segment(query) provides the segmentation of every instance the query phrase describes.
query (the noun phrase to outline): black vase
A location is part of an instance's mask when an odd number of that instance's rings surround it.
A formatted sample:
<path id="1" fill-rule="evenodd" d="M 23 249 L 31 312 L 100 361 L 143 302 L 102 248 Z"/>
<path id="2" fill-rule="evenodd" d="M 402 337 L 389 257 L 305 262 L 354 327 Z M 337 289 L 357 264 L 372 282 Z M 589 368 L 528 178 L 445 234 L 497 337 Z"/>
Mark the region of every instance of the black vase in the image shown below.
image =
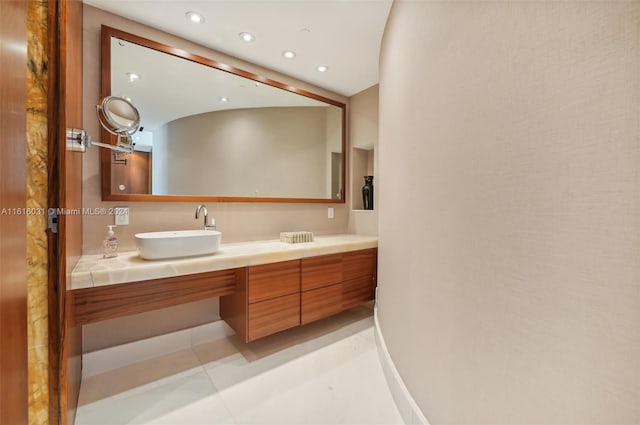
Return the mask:
<path id="1" fill-rule="evenodd" d="M 373 180 L 373 176 L 364 176 L 365 183 L 362 189 L 363 206 L 365 210 L 374 210 L 374 195 Z"/>

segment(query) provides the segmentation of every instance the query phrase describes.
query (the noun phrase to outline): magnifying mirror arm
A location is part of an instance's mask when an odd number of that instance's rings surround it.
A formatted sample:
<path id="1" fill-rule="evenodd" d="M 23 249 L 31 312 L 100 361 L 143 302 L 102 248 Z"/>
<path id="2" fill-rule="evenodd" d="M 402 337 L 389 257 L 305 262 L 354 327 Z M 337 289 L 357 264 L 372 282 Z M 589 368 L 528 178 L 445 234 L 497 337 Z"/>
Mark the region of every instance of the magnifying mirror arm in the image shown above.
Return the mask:
<path id="1" fill-rule="evenodd" d="M 110 133 L 117 136 L 117 142 L 115 145 L 93 141 L 85 130 L 72 128 L 66 130 L 66 144 L 68 150 L 86 152 L 86 149 L 93 144 L 97 146 L 110 149 L 119 153 L 133 153 L 134 147 L 131 137 L 138 129 L 140 125 L 140 116 L 138 111 L 129 99 L 111 96 L 107 96 L 102 100 L 101 104 L 96 106 L 96 112 L 98 120 L 102 127 Z"/>
<path id="2" fill-rule="evenodd" d="M 117 152 L 124 153 L 132 153 L 133 151 L 133 145 L 131 145 L 131 148 L 122 147 L 120 146 L 102 143 L 93 141 L 91 144 L 94 145 L 101 147 L 110 149 Z"/>
<path id="3" fill-rule="evenodd" d="M 127 143 L 127 147 L 103 143 L 101 142 L 93 141 L 84 129 L 77 129 L 73 128 L 71 129 L 67 129 L 66 138 L 67 149 L 73 151 L 86 152 L 87 148 L 92 145 L 110 149 L 117 152 L 124 153 L 133 153 L 133 143 Z M 119 135 L 119 137 L 126 137 L 128 136 L 123 136 Z"/>

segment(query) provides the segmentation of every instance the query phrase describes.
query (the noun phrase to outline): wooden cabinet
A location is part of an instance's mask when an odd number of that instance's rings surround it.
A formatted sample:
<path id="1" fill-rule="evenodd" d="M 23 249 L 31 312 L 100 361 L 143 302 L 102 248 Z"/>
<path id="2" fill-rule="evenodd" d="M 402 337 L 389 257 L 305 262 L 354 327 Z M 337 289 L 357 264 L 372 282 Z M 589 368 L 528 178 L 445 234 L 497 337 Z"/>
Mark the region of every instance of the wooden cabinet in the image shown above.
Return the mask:
<path id="1" fill-rule="evenodd" d="M 377 249 L 369 249 L 365 250 L 343 253 L 343 261 L 342 306 L 344 310 L 358 305 L 363 302 L 374 299 L 377 276 Z"/>
<path id="2" fill-rule="evenodd" d="M 343 257 L 343 253 L 302 259 L 301 264 L 301 323 L 304 324 L 327 317 L 342 311 L 342 307 Z"/>
<path id="3" fill-rule="evenodd" d="M 241 340 L 249 342 L 268 335 L 330 316 L 374 298 L 376 282 L 377 258 L 377 248 L 232 269 L 228 269 L 110 285 L 76 289 L 70 292 L 70 302 L 74 307 L 74 315 L 68 319 L 75 325 L 82 325 L 94 322 L 158 309 L 211 297 L 220 297 L 220 315 L 236 332 Z"/>
<path id="4" fill-rule="evenodd" d="M 313 257 L 290 261 L 246 267 L 246 279 L 238 279 L 236 289 L 232 294 L 220 297 L 220 316 L 232 327 L 243 341 L 249 342 L 277 332 L 324 318 L 373 299 L 375 292 L 377 268 L 377 248 Z"/>
<path id="5" fill-rule="evenodd" d="M 293 327 L 300 325 L 300 260 L 288 261 L 247 267 L 247 280 L 237 282 L 239 286 L 234 293 L 220 298 L 220 315 L 236 332 L 243 341 L 248 342 Z"/>
<path id="6" fill-rule="evenodd" d="M 301 259 L 301 290 L 306 291 L 314 289 L 321 288 L 334 284 L 341 283 L 343 279 L 342 253 Z"/>
<path id="7" fill-rule="evenodd" d="M 342 283 L 338 283 L 325 287 L 303 292 L 301 295 L 301 324 L 306 324 L 338 313 L 343 310 L 342 295 L 343 290 Z"/>
<path id="8" fill-rule="evenodd" d="M 295 260 L 248 267 L 249 269 L 249 303 L 271 299 L 277 297 L 300 292 L 300 260 Z"/>
<path id="9" fill-rule="evenodd" d="M 248 337 L 249 341 L 293 327 L 300 325 L 300 260 L 289 261 L 248 267 Z"/>
<path id="10" fill-rule="evenodd" d="M 232 294 L 239 290 L 246 282 L 246 268 L 240 268 L 215 271 L 112 285 L 97 286 L 73 290 L 68 295 L 74 308 L 74 314 L 68 320 L 72 321 L 73 325 L 81 325 L 128 315 L 141 313 L 208 298 Z"/>
<path id="11" fill-rule="evenodd" d="M 250 341 L 287 329 L 300 325 L 300 295 L 298 291 L 297 293 L 279 297 L 251 304 L 248 307 L 248 340 Z"/>

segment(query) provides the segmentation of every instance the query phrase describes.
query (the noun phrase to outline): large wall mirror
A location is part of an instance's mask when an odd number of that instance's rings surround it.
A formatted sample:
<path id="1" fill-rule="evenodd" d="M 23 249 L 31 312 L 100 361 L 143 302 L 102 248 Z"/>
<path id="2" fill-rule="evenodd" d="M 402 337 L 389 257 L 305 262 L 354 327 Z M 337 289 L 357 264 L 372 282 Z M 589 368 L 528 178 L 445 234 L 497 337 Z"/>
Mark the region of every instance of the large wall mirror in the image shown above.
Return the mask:
<path id="1" fill-rule="evenodd" d="M 304 90 L 296 88 L 169 46 L 111 28 L 102 26 L 102 69 L 101 96 L 115 95 L 129 98 L 141 112 L 141 130 L 134 135 L 135 152 L 126 156 L 105 151 L 101 152 L 102 196 L 105 200 L 150 201 L 311 202 L 344 202 L 346 132 L 345 131 L 346 105 Z M 109 133 L 102 132 L 103 140 L 110 140 Z"/>

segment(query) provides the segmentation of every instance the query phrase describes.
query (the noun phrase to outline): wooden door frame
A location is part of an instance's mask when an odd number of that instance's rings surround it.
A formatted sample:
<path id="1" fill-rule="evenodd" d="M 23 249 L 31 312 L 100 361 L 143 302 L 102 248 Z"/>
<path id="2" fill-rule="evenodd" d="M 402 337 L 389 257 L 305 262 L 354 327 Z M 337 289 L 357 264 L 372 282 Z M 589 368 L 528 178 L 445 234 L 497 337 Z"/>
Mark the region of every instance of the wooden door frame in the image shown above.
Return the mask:
<path id="1" fill-rule="evenodd" d="M 71 152 L 66 150 L 66 127 L 82 128 L 82 95 L 81 91 L 82 69 L 82 2 L 78 0 L 47 0 L 48 8 L 49 58 L 48 91 L 48 165 L 49 185 L 48 208 L 77 208 L 81 206 L 82 179 L 81 175 L 82 161 L 80 152 Z M 70 280 L 70 273 L 81 253 L 81 217 L 60 215 L 57 219 L 57 233 L 49 232 L 49 278 L 49 333 L 50 337 L 49 360 L 49 390 L 50 398 L 49 415 L 51 424 L 71 425 L 74 421 L 78 398 L 81 374 L 81 328 L 73 325 L 73 302 L 68 287 Z"/>
<path id="2" fill-rule="evenodd" d="M 60 98 L 60 93 L 64 93 L 64 81 L 60 78 L 61 64 L 60 49 L 61 41 L 60 26 L 62 5 L 57 0 L 48 0 L 48 32 L 49 36 L 48 51 L 47 123 L 48 131 L 48 208 L 57 208 L 60 204 L 59 191 L 63 185 L 60 178 L 60 170 L 63 166 L 64 155 L 60 154 L 60 142 L 63 136 L 62 129 L 59 124 L 64 116 L 64 103 Z M 49 365 L 49 423 L 54 424 L 61 424 L 61 394 L 65 385 L 60 375 L 61 371 L 61 324 L 60 320 L 61 302 L 66 295 L 58 283 L 65 281 L 60 279 L 60 273 L 64 259 L 64 250 L 60 250 L 60 244 L 65 242 L 59 237 L 61 223 L 58 223 L 58 234 L 48 230 L 48 295 Z"/>

